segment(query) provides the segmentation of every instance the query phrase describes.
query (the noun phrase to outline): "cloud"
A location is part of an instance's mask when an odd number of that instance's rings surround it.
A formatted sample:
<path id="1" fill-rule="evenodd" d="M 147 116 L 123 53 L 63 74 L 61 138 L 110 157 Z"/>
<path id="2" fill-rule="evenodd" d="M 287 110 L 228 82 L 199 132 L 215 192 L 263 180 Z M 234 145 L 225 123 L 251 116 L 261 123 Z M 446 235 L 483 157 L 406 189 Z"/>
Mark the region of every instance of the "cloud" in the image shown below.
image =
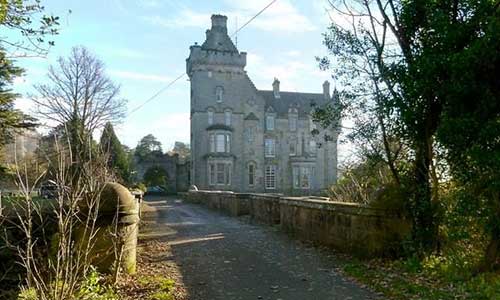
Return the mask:
<path id="1" fill-rule="evenodd" d="M 124 79 L 141 80 L 148 81 L 163 82 L 167 83 L 173 80 L 169 77 L 158 75 L 141 73 L 128 71 L 115 70 L 111 70 L 107 72 L 109 75 Z"/>
<path id="2" fill-rule="evenodd" d="M 171 17 L 164 17 L 156 15 L 154 16 L 143 17 L 144 20 L 154 25 L 169 28 L 180 28 L 193 27 L 208 28 L 210 25 L 210 13 L 199 13 L 194 11 L 190 9 L 183 9 L 177 16 Z"/>
<path id="3" fill-rule="evenodd" d="M 247 25 L 263 31 L 276 32 L 301 33 L 315 30 L 316 28 L 312 22 L 287 0 L 283 0 L 274 3 L 260 15 Z M 158 15 L 143 17 L 144 20 L 154 25 L 170 28 L 183 28 L 190 27 L 209 28 L 211 12 L 204 12 L 196 11 L 190 8 L 183 8 L 177 15 L 165 17 Z M 232 1 L 226 1 L 229 9 L 218 13 L 228 16 L 230 23 L 237 18 L 239 26 L 251 19 L 259 11 L 270 3 L 266 0 L 256 0 L 252 1 L 242 0 L 236 0 Z"/>
<path id="4" fill-rule="evenodd" d="M 314 62 L 306 63 L 309 58 L 303 56 L 292 59 L 286 56 L 276 60 L 268 60 L 256 54 L 249 53 L 247 56 L 247 69 L 250 76 L 259 89 L 270 90 L 274 76 L 280 80 L 280 89 L 288 91 L 309 92 L 321 92 L 321 85 L 324 80 L 330 80 L 330 73 L 319 70 Z"/>

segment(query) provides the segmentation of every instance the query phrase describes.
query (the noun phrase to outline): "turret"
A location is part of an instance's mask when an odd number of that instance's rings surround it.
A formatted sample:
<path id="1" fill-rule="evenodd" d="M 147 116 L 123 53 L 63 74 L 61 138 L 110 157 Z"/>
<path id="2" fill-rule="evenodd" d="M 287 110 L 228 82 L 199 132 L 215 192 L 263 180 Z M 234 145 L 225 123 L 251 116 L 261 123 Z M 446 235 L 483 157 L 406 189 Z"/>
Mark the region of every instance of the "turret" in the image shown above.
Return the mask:
<path id="1" fill-rule="evenodd" d="M 280 81 L 276 78 L 274 78 L 273 85 L 272 83 L 273 89 L 274 98 L 279 99 L 280 97 Z"/>
<path id="2" fill-rule="evenodd" d="M 202 45 L 200 46 L 196 44 L 190 47 L 190 54 L 186 62 L 186 71 L 189 76 L 191 76 L 192 72 L 197 70 L 212 71 L 219 71 L 240 73 L 244 73 L 244 68 L 246 64 L 246 52 L 239 52 L 238 50 L 231 40 L 227 33 L 227 17 L 222 15 L 212 15 L 211 19 L 212 25 L 210 29 L 206 31 L 206 39 Z"/>

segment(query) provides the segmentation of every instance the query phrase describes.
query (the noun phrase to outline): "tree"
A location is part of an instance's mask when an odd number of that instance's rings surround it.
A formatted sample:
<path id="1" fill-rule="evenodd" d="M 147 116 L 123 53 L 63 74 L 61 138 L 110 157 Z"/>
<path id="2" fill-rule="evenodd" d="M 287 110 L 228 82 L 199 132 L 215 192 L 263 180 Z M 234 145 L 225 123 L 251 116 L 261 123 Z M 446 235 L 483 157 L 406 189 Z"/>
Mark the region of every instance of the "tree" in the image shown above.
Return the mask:
<path id="1" fill-rule="evenodd" d="M 368 74 L 371 84 L 369 89 L 375 92 L 372 101 L 378 111 L 388 114 L 385 120 L 394 129 L 395 137 L 407 145 L 411 166 L 405 173 L 405 185 L 408 189 L 409 209 L 413 222 L 413 238 L 418 250 L 432 250 L 436 244 L 438 207 L 437 178 L 435 170 L 436 149 L 443 148 L 454 179 L 469 197 L 461 197 L 468 208 L 462 211 L 474 211 L 474 206 L 482 214 L 488 211 L 485 224 L 492 239 L 486 255 L 497 259 L 500 245 L 500 227 L 499 223 L 500 207 L 498 184 L 498 136 L 498 80 L 495 75 L 498 71 L 498 34 L 499 30 L 498 13 L 499 3 L 487 0 L 461 1 L 410 1 L 376 0 L 345 3 L 344 11 L 332 2 L 335 11 L 353 20 L 350 30 L 335 23 L 324 41 L 335 59 L 332 63 L 346 62 L 353 67 L 340 75 L 348 74 L 351 80 L 359 74 Z M 354 93 L 357 100 L 364 95 Z M 351 91 L 358 92 L 355 86 Z"/>
<path id="2" fill-rule="evenodd" d="M 47 45 L 53 45 L 53 41 L 46 41 L 44 36 L 57 34 L 58 18 L 53 16 L 41 16 L 39 28 L 33 25 L 39 14 L 42 13 L 44 8 L 40 5 L 40 1 L 35 1 L 35 3 L 28 3 L 22 0 L 14 1 L 0 0 L 0 32 L 9 32 L 9 35 L 0 37 L 0 152 L 4 144 L 9 142 L 15 132 L 24 129 L 35 127 L 35 119 L 14 108 L 14 100 L 20 96 L 13 92 L 10 87 L 15 77 L 22 75 L 23 69 L 16 67 L 11 57 L 22 56 L 18 51 L 22 49 L 25 54 L 36 54 L 34 55 L 45 54 L 48 50 Z M 21 40 L 12 40 L 16 34 L 21 35 Z"/>
<path id="3" fill-rule="evenodd" d="M 143 179 L 146 185 L 149 186 L 157 186 L 166 187 L 168 180 L 168 174 L 165 169 L 160 166 L 154 166 L 148 169 L 147 169 L 145 173 L 144 174 Z"/>
<path id="4" fill-rule="evenodd" d="M 181 160 L 184 160 L 190 157 L 191 152 L 190 151 L 190 145 L 182 142 L 176 141 L 172 150 L 168 152 L 171 154 L 177 154 Z"/>
<path id="5" fill-rule="evenodd" d="M 111 169 L 118 175 L 122 182 L 130 182 L 130 163 L 128 159 L 128 156 L 124 149 L 123 145 L 121 144 L 114 131 L 113 125 L 111 123 L 107 123 L 104 128 L 101 137 L 100 142 L 100 146 L 103 152 L 109 156 L 108 160 L 108 164 Z"/>
<path id="6" fill-rule="evenodd" d="M 108 122 L 115 123 L 121 120 L 125 114 L 125 100 L 119 96 L 120 87 L 116 85 L 105 75 L 104 64 L 84 47 L 80 46 L 73 48 L 68 58 L 60 57 L 56 66 L 49 66 L 48 79 L 50 83 L 35 85 L 37 95 L 31 97 L 37 108 L 38 117 L 66 126 L 73 155 L 73 161 L 77 162 L 88 156 L 91 149 L 93 131 L 101 128 Z"/>
<path id="7" fill-rule="evenodd" d="M 43 15 L 39 16 L 44 10 L 40 0 L 13 0 L 0 0 L 0 27 L 3 32 L 10 32 L 10 34 L 5 36 L 0 37 L 0 48 L 4 51 L 10 52 L 12 56 L 27 56 L 31 55 L 38 56 L 44 56 L 48 53 L 49 47 L 54 45 L 54 41 L 45 39 L 46 37 L 58 34 L 59 17 L 51 15 Z M 38 26 L 33 26 L 36 21 L 40 22 Z"/>
<path id="8" fill-rule="evenodd" d="M 139 160 L 143 161 L 162 154 L 162 149 L 161 142 L 160 142 L 151 134 L 147 134 L 149 135 L 144 136 L 139 142 L 135 150 L 135 156 L 139 158 Z"/>

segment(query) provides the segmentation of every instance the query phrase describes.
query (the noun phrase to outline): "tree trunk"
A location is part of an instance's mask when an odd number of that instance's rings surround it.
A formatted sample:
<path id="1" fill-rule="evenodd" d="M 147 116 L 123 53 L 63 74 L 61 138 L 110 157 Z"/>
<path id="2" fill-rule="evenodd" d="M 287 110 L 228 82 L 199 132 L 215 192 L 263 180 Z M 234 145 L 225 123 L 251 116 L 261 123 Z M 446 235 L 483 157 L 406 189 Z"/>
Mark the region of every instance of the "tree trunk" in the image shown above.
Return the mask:
<path id="1" fill-rule="evenodd" d="M 435 220 L 433 204 L 432 203 L 430 179 L 430 166 L 432 157 L 429 145 L 431 138 L 425 138 L 416 145 L 414 172 L 414 190 L 412 197 L 413 230 L 412 235 L 419 254 L 423 254 L 423 252 L 431 251 L 436 247 L 437 227 Z"/>

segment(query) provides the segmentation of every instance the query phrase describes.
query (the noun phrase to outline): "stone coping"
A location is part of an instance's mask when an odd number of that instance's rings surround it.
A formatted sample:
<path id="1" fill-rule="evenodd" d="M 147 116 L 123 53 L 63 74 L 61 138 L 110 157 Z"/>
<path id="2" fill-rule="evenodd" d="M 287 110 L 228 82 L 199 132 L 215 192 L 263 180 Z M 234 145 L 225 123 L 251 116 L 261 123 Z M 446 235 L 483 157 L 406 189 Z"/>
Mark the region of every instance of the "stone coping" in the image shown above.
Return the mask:
<path id="1" fill-rule="evenodd" d="M 346 202 L 330 201 L 327 197 L 309 196 L 295 197 L 289 196 L 285 196 L 281 194 L 261 193 L 236 193 L 232 191 L 222 191 L 200 190 L 198 191 L 189 191 L 189 193 L 212 194 L 220 194 L 233 195 L 239 198 L 243 198 L 248 197 L 253 199 L 258 198 L 264 200 L 279 201 L 279 204 L 291 206 L 303 207 L 311 209 L 324 210 L 337 212 L 352 215 L 375 216 L 382 216 L 387 217 L 394 216 L 398 216 L 397 212 L 377 208 L 373 208 L 363 204 Z"/>

